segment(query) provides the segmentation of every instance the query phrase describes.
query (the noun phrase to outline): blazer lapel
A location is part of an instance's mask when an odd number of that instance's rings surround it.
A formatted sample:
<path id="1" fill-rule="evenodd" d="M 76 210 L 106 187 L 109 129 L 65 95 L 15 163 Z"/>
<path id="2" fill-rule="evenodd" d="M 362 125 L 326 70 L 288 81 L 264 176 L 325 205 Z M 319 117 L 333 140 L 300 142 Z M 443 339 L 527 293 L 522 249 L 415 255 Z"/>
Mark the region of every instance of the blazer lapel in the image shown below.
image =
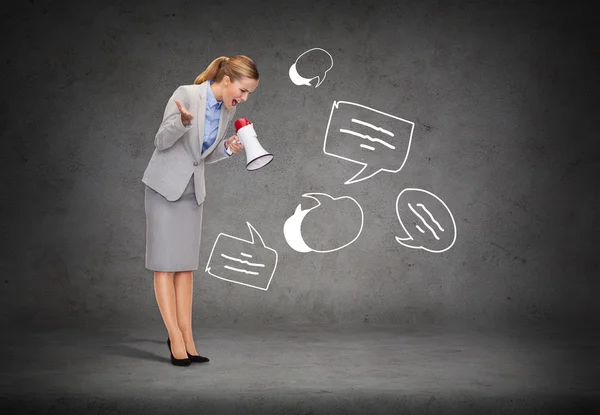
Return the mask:
<path id="1" fill-rule="evenodd" d="M 226 132 L 226 128 L 230 120 L 233 110 L 227 110 L 224 106 L 224 104 L 222 104 L 220 112 L 219 127 L 218 126 L 217 136 L 213 144 L 202 154 L 201 158 L 204 158 L 213 151 L 216 146 L 220 141 Z M 203 131 L 202 136 L 203 138 Z"/>
<path id="2" fill-rule="evenodd" d="M 202 148 L 204 140 L 205 119 L 206 115 L 207 86 L 210 84 L 207 80 L 206 82 L 200 85 L 199 92 L 199 97 L 197 109 L 197 116 L 196 116 L 198 131 L 198 136 L 200 152 L 202 152 Z"/>

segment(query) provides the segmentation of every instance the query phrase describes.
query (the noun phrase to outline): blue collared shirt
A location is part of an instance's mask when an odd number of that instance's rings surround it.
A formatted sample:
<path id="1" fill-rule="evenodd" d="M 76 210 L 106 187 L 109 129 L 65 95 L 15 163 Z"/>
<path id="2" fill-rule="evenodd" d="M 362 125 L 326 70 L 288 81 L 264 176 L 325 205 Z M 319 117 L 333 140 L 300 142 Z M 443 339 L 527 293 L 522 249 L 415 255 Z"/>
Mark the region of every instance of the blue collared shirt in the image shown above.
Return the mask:
<path id="1" fill-rule="evenodd" d="M 202 149 L 202 153 L 208 149 L 214 142 L 217 136 L 221 112 L 221 108 L 223 103 L 222 101 L 217 101 L 210 86 L 215 82 L 211 80 L 207 90 L 207 101 L 205 117 L 204 139 Z"/>

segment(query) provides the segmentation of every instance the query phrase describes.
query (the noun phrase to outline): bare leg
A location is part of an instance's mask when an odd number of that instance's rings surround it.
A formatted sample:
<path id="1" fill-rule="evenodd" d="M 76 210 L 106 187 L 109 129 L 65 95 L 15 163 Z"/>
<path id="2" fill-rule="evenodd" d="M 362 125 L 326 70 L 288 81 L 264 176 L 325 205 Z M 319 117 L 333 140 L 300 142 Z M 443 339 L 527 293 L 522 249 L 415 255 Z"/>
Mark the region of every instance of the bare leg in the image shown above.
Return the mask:
<path id="1" fill-rule="evenodd" d="M 174 277 L 175 292 L 177 307 L 177 323 L 180 330 L 181 331 L 187 352 L 191 355 L 199 355 L 195 347 L 192 329 L 192 311 L 193 289 L 193 275 L 192 271 L 186 271 L 184 272 L 175 272 Z"/>
<path id="2" fill-rule="evenodd" d="M 177 322 L 177 308 L 173 274 L 172 272 L 154 272 L 154 285 L 157 302 L 171 342 L 171 348 L 173 355 L 176 359 L 182 359 L 187 358 L 183 337 Z"/>

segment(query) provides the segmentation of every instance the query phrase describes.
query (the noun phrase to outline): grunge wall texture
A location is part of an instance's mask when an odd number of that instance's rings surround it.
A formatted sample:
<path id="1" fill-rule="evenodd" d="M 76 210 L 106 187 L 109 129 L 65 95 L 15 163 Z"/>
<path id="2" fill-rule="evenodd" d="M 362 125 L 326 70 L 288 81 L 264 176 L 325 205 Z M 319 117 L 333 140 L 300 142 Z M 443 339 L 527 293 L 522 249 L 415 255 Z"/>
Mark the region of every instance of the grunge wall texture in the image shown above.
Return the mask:
<path id="1" fill-rule="evenodd" d="M 256 60 L 261 76 L 260 87 L 235 115 L 253 121 L 262 145 L 276 155 L 271 165 L 252 173 L 246 172 L 244 154 L 208 167 L 200 268 L 195 274 L 194 319 L 204 325 L 259 323 L 353 323 L 452 324 L 486 326 L 596 322 L 600 314 L 598 253 L 600 224 L 598 216 L 600 164 L 597 126 L 599 69 L 590 8 L 579 3 L 419 1 L 389 2 L 311 2 L 272 5 L 258 0 L 219 3 L 168 0 L 145 4 L 113 1 L 64 2 L 58 1 L 15 2 L 2 8 L 3 74 L 1 177 L 1 321 L 4 326 L 25 327 L 162 324 L 154 296 L 151 272 L 144 268 L 145 226 L 142 174 L 153 150 L 153 140 L 168 98 L 179 85 L 190 84 L 214 57 L 244 54 Z M 360 167 L 323 153 L 324 135 L 333 100 L 352 101 L 415 122 L 412 144 L 405 166 L 399 173 L 381 173 L 357 184 L 343 185 Z M 294 252 L 286 242 L 282 231 L 285 220 L 291 216 L 307 191 L 352 196 L 364 208 L 364 228 L 359 238 L 345 249 L 326 254 Z M 263 291 L 223 281 L 203 272 L 214 242 L 220 232 L 248 239 L 248 221 L 280 256 L 269 290 Z M 396 196 L 409 186 L 428 190 L 446 202 L 456 221 L 458 240 L 448 251 L 437 253 L 407 248 L 394 241 L 402 230 L 395 211 Z M 293 85 L 287 72 L 301 53 L 316 46 L 330 52 L 335 64 L 319 88 Z"/>

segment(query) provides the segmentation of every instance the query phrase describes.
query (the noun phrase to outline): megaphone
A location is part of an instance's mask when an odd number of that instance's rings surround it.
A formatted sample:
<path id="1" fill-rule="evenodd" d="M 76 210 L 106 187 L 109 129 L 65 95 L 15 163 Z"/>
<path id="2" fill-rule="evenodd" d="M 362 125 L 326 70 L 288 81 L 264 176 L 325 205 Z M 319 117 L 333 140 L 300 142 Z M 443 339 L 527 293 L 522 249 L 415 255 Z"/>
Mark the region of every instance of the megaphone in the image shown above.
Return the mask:
<path id="1" fill-rule="evenodd" d="M 268 153 L 260 144 L 257 138 L 257 135 L 251 122 L 245 118 L 239 118 L 235 123 L 236 132 L 245 150 L 247 158 L 247 164 L 246 166 L 247 170 L 252 171 L 259 169 L 270 163 L 274 158 L 273 154 Z"/>

